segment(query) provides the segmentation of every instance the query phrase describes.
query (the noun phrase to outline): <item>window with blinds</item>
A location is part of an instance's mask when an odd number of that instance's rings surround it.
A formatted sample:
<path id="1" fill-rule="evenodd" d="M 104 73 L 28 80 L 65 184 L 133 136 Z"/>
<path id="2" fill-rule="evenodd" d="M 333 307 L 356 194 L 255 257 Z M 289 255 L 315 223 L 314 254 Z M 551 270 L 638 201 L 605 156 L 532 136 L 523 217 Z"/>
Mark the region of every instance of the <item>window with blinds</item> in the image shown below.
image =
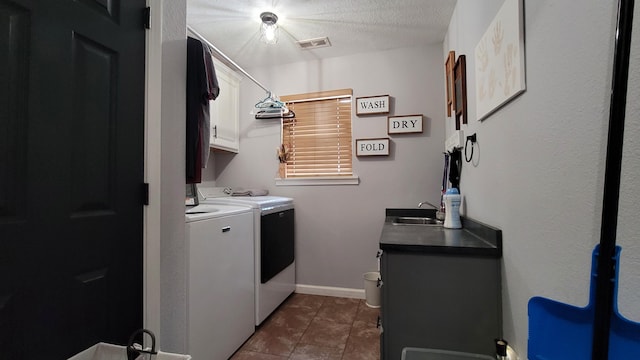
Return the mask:
<path id="1" fill-rule="evenodd" d="M 281 96 L 281 101 L 285 102 L 288 108 L 295 113 L 295 118 L 283 119 L 282 126 L 282 143 L 289 149 L 290 153 L 286 166 L 286 178 L 334 177 L 339 176 L 352 176 L 352 138 L 351 115 L 352 89 L 339 90 L 286 96 Z"/>

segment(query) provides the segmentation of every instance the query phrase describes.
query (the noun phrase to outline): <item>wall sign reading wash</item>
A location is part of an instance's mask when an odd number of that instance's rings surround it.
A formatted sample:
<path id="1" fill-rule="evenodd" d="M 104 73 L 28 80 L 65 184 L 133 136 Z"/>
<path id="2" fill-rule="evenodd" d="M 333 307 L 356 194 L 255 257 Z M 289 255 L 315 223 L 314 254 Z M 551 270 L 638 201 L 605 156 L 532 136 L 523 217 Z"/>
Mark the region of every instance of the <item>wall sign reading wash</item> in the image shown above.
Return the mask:
<path id="1" fill-rule="evenodd" d="M 364 97 L 356 98 L 356 114 L 359 115 L 384 114 L 389 114 L 390 96 L 388 95 L 381 95 L 377 96 Z"/>
<path id="2" fill-rule="evenodd" d="M 380 138 L 378 139 L 356 139 L 356 156 L 389 156 L 389 138 Z"/>

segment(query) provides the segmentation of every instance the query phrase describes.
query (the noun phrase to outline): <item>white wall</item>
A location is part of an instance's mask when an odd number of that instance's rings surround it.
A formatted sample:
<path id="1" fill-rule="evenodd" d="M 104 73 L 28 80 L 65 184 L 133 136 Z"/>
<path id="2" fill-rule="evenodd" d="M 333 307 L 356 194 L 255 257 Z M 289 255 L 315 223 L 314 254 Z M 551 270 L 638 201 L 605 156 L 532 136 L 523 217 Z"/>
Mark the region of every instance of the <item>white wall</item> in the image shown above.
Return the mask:
<path id="1" fill-rule="evenodd" d="M 523 356 L 526 352 L 527 326 L 526 303 L 531 296 L 540 295 L 576 305 L 586 305 L 591 250 L 599 240 L 602 194 L 615 19 L 614 3 L 591 0 L 578 7 L 569 2 L 551 1 L 526 2 L 527 92 L 481 123 L 475 121 L 474 73 L 468 72 L 470 122 L 464 132 L 478 134 L 480 162 L 476 168 L 465 163 L 462 179 L 467 215 L 504 229 L 504 310 L 505 336 Z M 304 284 L 362 288 L 361 273 L 375 268 L 375 253 L 385 207 L 414 206 L 419 200 L 437 201 L 441 168 L 441 150 L 445 135 L 441 71 L 444 55 L 450 49 L 467 56 L 467 69 L 473 69 L 473 47 L 503 1 L 499 0 L 459 0 L 443 49 L 408 49 L 263 69 L 250 69 L 252 74 L 279 94 L 287 94 L 352 87 L 356 96 L 389 94 L 396 98 L 395 114 L 424 113 L 428 118 L 423 135 L 394 136 L 392 156 L 387 159 L 353 159 L 362 183 L 357 186 L 275 187 L 273 179 L 277 169 L 274 150 L 279 142 L 279 124 L 254 120 L 248 113 L 264 93 L 246 79 L 242 85 L 241 154 L 235 155 L 216 154 L 204 178 L 221 186 L 266 187 L 273 193 L 296 198 L 298 228 L 298 282 Z M 184 26 L 185 0 L 163 2 L 161 140 L 161 199 L 150 199 L 162 202 L 161 221 L 162 290 L 161 295 L 161 349 L 180 353 L 186 347 L 185 330 L 183 240 L 184 127 L 177 120 L 184 115 L 183 92 L 185 60 Z M 619 296 L 620 312 L 635 321 L 640 321 L 640 284 L 640 247 L 638 239 L 640 152 L 640 104 L 632 100 L 640 98 L 640 25 L 635 21 L 626 124 L 618 236 L 618 244 L 623 247 Z M 354 138 L 385 136 L 384 118 L 354 118 Z M 635 19 L 640 18 L 640 7 L 636 6 Z M 447 130 L 451 132 L 452 120 L 448 119 Z"/>
<path id="2" fill-rule="evenodd" d="M 296 209 L 296 260 L 298 284 L 363 289 L 363 272 L 376 270 L 375 256 L 384 219 L 384 210 L 388 207 L 416 207 L 421 200 L 439 203 L 444 141 L 444 95 L 441 90 L 444 79 L 440 45 L 427 48 L 413 48 L 344 57 L 312 62 L 303 62 L 267 68 L 247 69 L 257 79 L 279 95 L 284 95 L 347 88 L 353 88 L 354 97 L 388 94 L 393 98 L 391 110 L 394 115 L 425 114 L 423 134 L 393 135 L 390 157 L 354 158 L 354 170 L 360 178 L 360 185 L 326 186 L 275 186 L 274 181 L 277 171 L 276 147 L 280 144 L 280 123 L 276 120 L 256 120 L 249 113 L 257 102 L 265 97 L 264 91 L 245 78 L 241 85 L 241 124 L 240 153 L 236 155 L 215 153 L 215 174 L 211 169 L 203 175 L 205 181 L 215 181 L 218 186 L 254 188 L 266 188 L 273 194 L 294 197 Z M 353 113 L 353 138 L 387 137 L 385 116 L 357 117 Z"/>
<path id="3" fill-rule="evenodd" d="M 161 289 L 161 266 L 160 262 L 161 246 L 161 225 L 162 221 L 161 192 L 162 165 L 161 158 L 155 155 L 161 151 L 162 145 L 161 137 L 162 115 L 162 0 L 148 0 L 147 5 L 153 8 L 151 15 L 151 21 L 154 25 L 146 34 L 146 65 L 145 118 L 145 182 L 149 184 L 149 195 L 154 201 L 144 208 L 144 328 L 153 331 L 159 339 L 161 330 Z"/>
<path id="4" fill-rule="evenodd" d="M 467 56 L 468 102 L 469 125 L 462 127 L 466 135 L 478 133 L 477 166 L 465 165 L 461 185 L 465 198 L 465 215 L 502 228 L 504 245 L 503 268 L 503 300 L 504 336 L 524 358 L 526 351 L 528 327 L 527 304 L 530 298 L 538 295 L 579 306 L 587 305 L 592 248 L 599 242 L 613 56 L 616 2 L 589 0 L 576 3 L 564 1 L 525 1 L 526 53 L 526 92 L 482 122 L 476 121 L 475 98 L 474 48 L 503 1 L 499 0 L 458 0 L 443 47 L 442 59 L 450 49 Z M 621 311 L 636 321 L 640 320 L 639 298 L 640 286 L 638 282 L 640 254 L 637 238 L 640 228 L 637 219 L 639 213 L 638 164 L 640 145 L 630 134 L 638 135 L 638 60 L 638 32 L 636 28 L 634 57 L 624 159 L 624 175 L 621 193 L 619 244 L 623 246 L 620 299 Z M 447 122 L 447 135 L 452 132 L 452 120 Z"/>
<path id="5" fill-rule="evenodd" d="M 154 179 L 160 182 L 160 198 L 150 198 L 151 203 L 161 201 L 160 245 L 161 285 L 160 297 L 161 339 L 160 348 L 165 351 L 183 353 L 186 349 L 186 283 L 184 205 L 185 163 L 185 131 L 186 53 L 186 0 L 162 0 L 162 60 L 161 149 L 159 155 L 161 159 L 161 179 Z"/>

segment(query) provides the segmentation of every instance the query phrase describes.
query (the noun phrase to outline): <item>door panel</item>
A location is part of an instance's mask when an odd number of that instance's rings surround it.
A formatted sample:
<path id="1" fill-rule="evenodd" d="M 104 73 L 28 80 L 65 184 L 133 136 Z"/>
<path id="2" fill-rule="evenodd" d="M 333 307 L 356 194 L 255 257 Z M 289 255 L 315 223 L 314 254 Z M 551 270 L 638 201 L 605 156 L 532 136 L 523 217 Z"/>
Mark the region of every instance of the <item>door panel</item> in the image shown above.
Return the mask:
<path id="1" fill-rule="evenodd" d="M 144 36 L 142 16 L 145 0 L 114 1 L 68 0 L 0 0 L 0 84 L 0 105 L 0 359 L 64 359 L 100 341 L 124 344 L 131 333 L 142 326 L 142 209 L 140 191 L 143 180 Z"/>
<path id="2" fill-rule="evenodd" d="M 79 0 L 79 2 L 84 4 L 90 8 L 103 16 L 111 18 L 115 22 L 119 21 L 118 13 L 119 15 L 120 1 L 118 0 Z"/>
<path id="3" fill-rule="evenodd" d="M 117 120 L 115 109 L 117 102 L 117 85 L 118 73 L 117 52 L 78 34 L 73 34 L 72 45 L 73 53 L 74 81 L 74 113 L 71 134 L 73 140 L 72 159 L 73 204 L 74 216 L 92 214 L 96 212 L 113 211 L 115 171 L 116 126 Z"/>
<path id="4" fill-rule="evenodd" d="M 0 98 L 2 102 L 0 108 L 0 222 L 24 221 L 25 209 L 22 197 L 25 192 L 26 178 L 27 130 L 27 108 L 26 103 L 28 87 L 28 48 L 27 44 L 29 35 L 30 17 L 26 9 L 10 4 L 1 4 L 0 9 L 0 38 L 7 41 L 0 41 L 0 71 Z"/>
<path id="5" fill-rule="evenodd" d="M 26 101 L 27 101 L 29 70 L 29 49 L 28 45 L 31 18 L 28 10 L 15 4 L 1 2 L 0 9 L 0 54 L 0 84 L 0 124 L 0 226 L 1 230 L 0 235 L 0 354 L 4 354 L 4 350 L 13 347 L 18 351 L 10 352 L 17 358 L 22 358 L 23 339 L 16 330 L 20 322 L 19 305 L 22 300 L 16 286 L 16 279 L 7 269 L 17 269 L 17 258 L 14 250 L 1 245 L 9 241 L 23 243 L 26 218 L 26 204 L 24 200 L 27 176 L 26 160 L 28 149 L 27 134 L 28 122 Z"/>

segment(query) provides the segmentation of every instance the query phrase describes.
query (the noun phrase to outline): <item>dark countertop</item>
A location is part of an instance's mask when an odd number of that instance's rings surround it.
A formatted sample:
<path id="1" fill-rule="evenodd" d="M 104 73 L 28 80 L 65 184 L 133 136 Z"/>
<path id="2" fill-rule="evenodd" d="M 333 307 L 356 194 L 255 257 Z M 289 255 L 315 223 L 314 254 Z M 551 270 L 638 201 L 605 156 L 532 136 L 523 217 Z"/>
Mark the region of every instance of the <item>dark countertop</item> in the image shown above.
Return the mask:
<path id="1" fill-rule="evenodd" d="M 435 210 L 429 209 L 386 209 L 385 223 L 380 238 L 380 249 L 384 251 L 393 251 L 418 252 L 432 254 L 464 255 L 494 257 L 500 258 L 502 254 L 502 235 L 501 230 L 465 217 L 462 218 L 463 229 L 447 229 L 441 226 L 407 225 L 394 225 L 392 222 L 395 217 L 406 216 L 435 217 Z"/>

